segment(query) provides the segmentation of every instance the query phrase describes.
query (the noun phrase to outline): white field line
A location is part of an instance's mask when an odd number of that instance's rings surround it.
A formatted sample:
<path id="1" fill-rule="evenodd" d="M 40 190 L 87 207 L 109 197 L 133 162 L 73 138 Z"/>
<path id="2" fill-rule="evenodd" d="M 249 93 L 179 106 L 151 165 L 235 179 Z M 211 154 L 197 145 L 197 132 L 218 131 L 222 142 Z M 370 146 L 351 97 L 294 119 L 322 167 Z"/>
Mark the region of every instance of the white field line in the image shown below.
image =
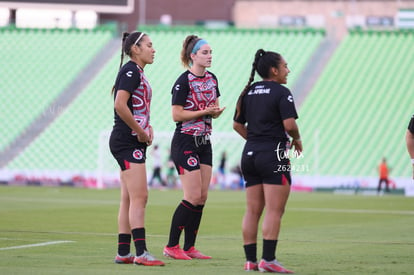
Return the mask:
<path id="1" fill-rule="evenodd" d="M 31 244 L 18 246 L 6 247 L 0 248 L 0 251 L 6 250 L 19 249 L 35 247 L 45 246 L 58 244 L 67 243 L 72 243 L 75 241 L 50 241 L 52 242 L 47 242 Z"/>
<path id="2" fill-rule="evenodd" d="M 287 208 L 287 211 L 294 211 L 315 212 L 336 213 L 347 213 L 368 214 L 387 214 L 406 215 L 414 215 L 414 211 L 400 210 L 379 210 L 357 209 L 346 209 L 324 208 Z"/>
<path id="3" fill-rule="evenodd" d="M 298 211 L 317 212 L 348 213 L 371 214 L 387 214 L 410 215 L 414 215 L 414 210 L 380 210 L 358 209 L 346 209 L 324 208 L 289 208 L 288 206 L 287 211 Z M 49 199 L 41 198 L 43 199 L 26 198 L 10 197 L 6 197 L 1 200 L 17 201 L 24 202 L 38 202 L 38 201 L 50 203 L 73 203 L 77 204 L 80 203 L 84 204 L 101 205 L 118 205 L 120 201 L 116 200 L 85 200 L 79 199 L 81 200 L 65 199 Z"/>
<path id="4" fill-rule="evenodd" d="M 29 203 L 39 202 L 46 203 L 58 204 L 67 203 L 80 204 L 78 203 L 84 204 L 91 205 L 117 205 L 119 204 L 119 200 L 97 200 L 91 199 L 93 200 L 73 199 L 67 199 L 39 198 L 32 198 L 10 197 L 1 197 L 1 200 L 4 201 L 20 202 Z"/>

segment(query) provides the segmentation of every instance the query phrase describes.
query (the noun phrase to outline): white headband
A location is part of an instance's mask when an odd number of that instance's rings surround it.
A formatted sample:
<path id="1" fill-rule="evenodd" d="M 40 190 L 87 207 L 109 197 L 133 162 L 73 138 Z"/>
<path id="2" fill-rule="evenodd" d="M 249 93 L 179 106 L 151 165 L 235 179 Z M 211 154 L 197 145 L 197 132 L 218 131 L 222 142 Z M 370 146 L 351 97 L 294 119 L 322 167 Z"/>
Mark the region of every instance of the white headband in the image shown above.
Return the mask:
<path id="1" fill-rule="evenodd" d="M 137 44 L 144 35 L 144 33 L 142 32 L 137 39 L 134 44 L 134 45 L 138 45 Z"/>

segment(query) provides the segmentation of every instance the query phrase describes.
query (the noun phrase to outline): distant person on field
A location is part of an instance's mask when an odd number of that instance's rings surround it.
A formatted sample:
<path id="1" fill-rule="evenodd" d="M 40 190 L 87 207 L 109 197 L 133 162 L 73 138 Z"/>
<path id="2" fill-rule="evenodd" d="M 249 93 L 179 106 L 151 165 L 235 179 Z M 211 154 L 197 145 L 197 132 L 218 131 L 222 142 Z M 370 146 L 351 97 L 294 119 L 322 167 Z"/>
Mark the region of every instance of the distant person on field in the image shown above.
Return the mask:
<path id="1" fill-rule="evenodd" d="M 161 172 L 162 166 L 161 153 L 158 145 L 154 145 L 152 152 L 153 162 L 153 173 L 151 178 L 149 182 L 149 186 L 152 186 L 154 180 L 158 180 L 158 181 L 162 186 L 166 186 L 167 185 L 165 181 L 162 178 Z"/>
<path id="2" fill-rule="evenodd" d="M 227 158 L 226 153 L 227 152 L 223 151 L 221 156 L 220 163 L 218 170 L 218 181 L 222 189 L 225 189 L 226 187 L 226 162 Z"/>
<path id="3" fill-rule="evenodd" d="M 154 258 L 147 250 L 145 228 L 145 211 L 148 198 L 148 191 L 145 161 L 147 146 L 151 146 L 153 139 L 153 132 L 150 122 L 150 106 L 152 94 L 152 90 L 144 73 L 144 67 L 148 64 L 153 64 L 155 50 L 149 36 L 142 32 L 123 33 L 122 44 L 121 65 L 112 92 L 114 96 L 114 124 L 109 143 L 110 151 L 120 166 L 121 194 L 121 199 L 118 216 L 118 253 L 115 259 L 115 263 L 124 264 L 133 264 L 148 266 L 163 266 L 163 262 Z M 131 234 L 136 250 L 135 258 L 130 252 Z M 124 54 L 129 56 L 130 60 L 122 66 Z"/>
<path id="4" fill-rule="evenodd" d="M 387 164 L 386 159 L 387 158 L 383 157 L 381 162 L 379 166 L 378 165 L 379 179 L 377 190 L 378 194 L 380 192 L 382 188 L 382 184 L 385 183 L 385 190 L 386 192 L 390 192 L 389 187 L 389 177 L 388 179 L 389 173 L 389 168 Z"/>
<path id="5" fill-rule="evenodd" d="M 413 180 L 414 178 L 414 115 L 413 115 L 409 123 L 408 128 L 406 134 L 406 142 L 407 150 L 411 158 L 412 167 L 413 171 Z"/>
<path id="6" fill-rule="evenodd" d="M 175 188 L 177 184 L 176 171 L 174 163 L 172 159 L 171 153 L 171 149 L 169 152 L 169 155 L 167 163 L 167 185 L 171 188 Z"/>
<path id="7" fill-rule="evenodd" d="M 302 146 L 299 129 L 295 121 L 298 117 L 292 95 L 289 89 L 282 85 L 287 83 L 287 77 L 290 71 L 284 58 L 278 53 L 259 49 L 255 55 L 249 80 L 239 97 L 236 108 L 233 125 L 234 130 L 246 140 L 241 159 L 241 168 L 246 184 L 246 209 L 242 224 L 244 250 L 246 259 L 244 271 L 259 270 L 263 272 L 294 273 L 284 267 L 276 260 L 276 251 L 282 219 L 291 188 L 290 160 L 286 154 L 289 147 L 293 146 L 299 155 L 302 151 Z M 263 247 L 261 260 L 257 264 L 257 239 L 260 217 L 265 212 L 262 225 Z M 253 83 L 255 72 L 259 74 L 262 80 Z"/>

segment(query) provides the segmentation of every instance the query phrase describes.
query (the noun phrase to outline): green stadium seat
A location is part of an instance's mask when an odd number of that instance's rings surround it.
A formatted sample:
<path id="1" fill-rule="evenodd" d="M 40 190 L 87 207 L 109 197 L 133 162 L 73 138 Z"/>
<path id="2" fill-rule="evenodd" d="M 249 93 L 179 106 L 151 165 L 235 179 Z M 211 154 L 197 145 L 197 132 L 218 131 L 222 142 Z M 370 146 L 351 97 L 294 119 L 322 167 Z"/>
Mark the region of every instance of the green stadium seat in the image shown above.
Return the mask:
<path id="1" fill-rule="evenodd" d="M 0 118 L 6 124 L 0 142 L 0 152 L 31 123 L 34 119 L 45 111 L 49 111 L 48 106 L 53 100 L 75 77 L 97 52 L 111 37 L 111 32 L 100 33 L 89 31 L 70 31 L 15 29 L 5 29 L 0 36 L 0 47 L 2 51 L 2 61 L 0 65 L 0 70 L 2 77 L 0 84 L 1 98 L 0 106 L 2 110 Z"/>
<path id="2" fill-rule="evenodd" d="M 409 118 L 413 111 L 411 95 L 413 89 L 412 78 L 414 74 L 412 47 L 414 40 L 414 35 L 402 35 L 398 32 L 369 32 L 357 31 L 350 34 L 340 45 L 313 89 L 307 97 L 301 107 L 299 124 L 301 128 L 305 148 L 309 148 L 305 153 L 306 157 L 300 161 L 305 162 L 310 166 L 310 175 L 357 176 L 377 176 L 376 168 L 382 157 L 386 157 L 392 169 L 391 177 L 408 177 L 410 173 L 410 167 L 407 163 L 407 156 L 403 139 Z"/>

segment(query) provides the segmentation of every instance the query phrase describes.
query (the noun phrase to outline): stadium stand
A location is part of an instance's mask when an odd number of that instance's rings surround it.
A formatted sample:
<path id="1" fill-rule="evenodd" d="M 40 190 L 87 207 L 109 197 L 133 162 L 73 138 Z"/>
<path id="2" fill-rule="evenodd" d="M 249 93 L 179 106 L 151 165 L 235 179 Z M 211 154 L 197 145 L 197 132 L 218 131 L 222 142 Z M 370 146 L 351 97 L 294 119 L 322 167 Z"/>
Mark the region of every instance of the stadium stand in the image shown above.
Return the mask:
<path id="1" fill-rule="evenodd" d="M 2 137 L 0 143 L 0 152 L 4 149 L 33 122 L 35 118 L 41 116 L 43 112 L 60 112 L 55 105 L 51 111 L 50 104 L 58 95 L 77 75 L 88 63 L 97 52 L 113 35 L 108 31 L 102 31 L 56 30 L 17 29 L 8 27 L 0 29 L 0 46 L 2 50 L 2 60 L 0 67 L 2 78 L 0 85 L 2 111 L 0 117 L 1 121 L 6 122 L 2 128 Z"/>
<path id="2" fill-rule="evenodd" d="M 213 64 L 211 71 L 218 76 L 221 94 L 220 104 L 227 107 L 222 117 L 214 122 L 215 132 L 213 139 L 217 156 L 224 150 L 229 152 L 228 165 L 233 166 L 238 163 L 243 142 L 232 130 L 232 118 L 236 100 L 248 79 L 255 51 L 259 48 L 280 52 L 286 59 L 292 72 L 289 77 L 289 85 L 293 85 L 298 78 L 307 61 L 324 38 L 324 32 L 316 30 L 240 30 L 233 29 L 217 30 L 178 27 L 169 29 L 160 27 L 146 27 L 141 30 L 149 33 L 157 52 L 154 64 L 146 67 L 145 72 L 153 87 L 152 115 L 151 120 L 156 132 L 156 143 L 162 144 L 163 152 L 167 152 L 170 141 L 168 137 L 174 129 L 170 113 L 171 88 L 178 75 L 185 70 L 180 64 L 179 55 L 184 37 L 192 33 L 207 39 L 213 48 Z M 100 169 L 99 159 L 106 158 L 111 162 L 108 169 L 116 169 L 115 163 L 109 154 L 106 139 L 112 125 L 112 109 L 113 101 L 110 92 L 120 61 L 120 50 L 109 58 L 110 60 L 97 76 L 66 109 L 59 113 L 59 117 L 16 158 L 5 167 L 11 170 L 59 170 L 86 173 Z M 105 39 L 100 42 L 85 32 L 78 32 L 85 35 L 84 39 L 72 39 L 72 32 L 59 31 L 55 35 L 63 35 L 54 37 L 52 32 L 50 47 L 57 49 L 61 41 L 72 41 L 74 50 L 66 55 L 65 67 L 70 66 L 71 79 L 90 58 L 109 38 L 105 35 Z M 42 72 L 47 75 L 59 69 L 52 67 L 61 56 L 49 56 L 46 50 L 46 59 L 29 59 L 38 65 L 44 63 L 43 68 L 52 68 Z M 38 89 L 35 96 L 45 101 L 37 107 L 39 112 L 47 108 L 48 101 L 38 95 Z M 85 51 L 90 53 L 89 58 L 77 56 L 82 50 L 78 47 L 86 47 Z M 54 87 L 55 95 L 63 89 L 64 85 Z M 9 40 L 15 40 L 22 32 L 13 33 Z M 41 74 L 33 76 L 34 81 L 44 80 Z M 42 41 L 43 32 L 39 32 L 38 42 Z M 12 120 L 15 116 L 9 114 L 4 119 Z M 17 132 L 8 138 L 9 142 L 19 133 Z M 25 120 L 28 124 L 32 119 L 26 116 Z M 8 125 L 13 125 L 17 122 L 9 121 Z M 45 83 L 41 82 L 40 86 L 44 87 Z M 98 35 L 92 31 L 91 35 Z M 103 142 L 99 141 L 103 135 Z M 215 162 L 220 160 L 216 157 Z"/>
<path id="3" fill-rule="evenodd" d="M 412 81 L 414 74 L 412 48 L 414 40 L 414 32 L 409 30 L 393 31 L 368 31 L 354 30 L 344 40 L 334 54 L 321 76 L 312 90 L 308 95 L 300 109 L 300 124 L 305 147 L 310 149 L 305 152 L 305 157 L 297 162 L 309 165 L 308 175 L 353 176 L 378 176 L 377 167 L 382 157 L 386 157 L 389 164 L 392 168 L 391 177 L 410 177 L 410 166 L 406 164 L 406 154 L 403 139 L 408 119 L 412 113 L 413 108 L 412 93 L 414 86 Z"/>

